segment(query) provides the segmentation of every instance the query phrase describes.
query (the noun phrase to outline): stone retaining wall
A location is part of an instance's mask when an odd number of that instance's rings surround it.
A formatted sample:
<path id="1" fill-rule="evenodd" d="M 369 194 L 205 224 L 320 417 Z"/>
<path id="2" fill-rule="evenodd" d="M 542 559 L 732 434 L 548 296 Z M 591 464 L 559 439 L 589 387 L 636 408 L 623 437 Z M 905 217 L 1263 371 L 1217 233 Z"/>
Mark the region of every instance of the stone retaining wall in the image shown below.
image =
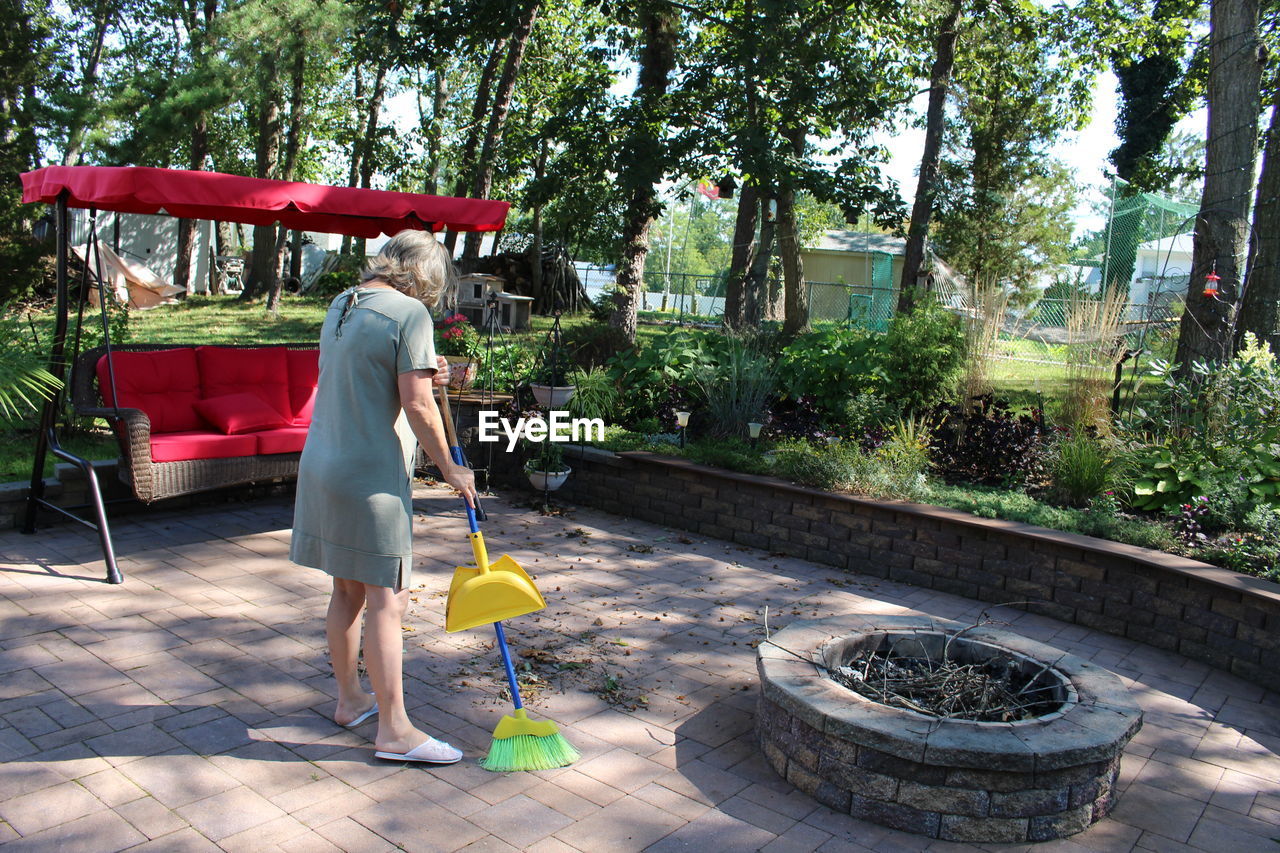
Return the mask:
<path id="1" fill-rule="evenodd" d="M 615 453 L 571 446 L 565 453 L 575 471 L 556 496 L 607 511 L 861 573 L 995 603 L 1027 601 L 1031 611 L 1172 651 L 1274 690 L 1280 690 L 1280 585 L 1161 552 L 932 506 L 871 500 L 823 492 L 772 478 L 752 476 L 641 452 Z"/>

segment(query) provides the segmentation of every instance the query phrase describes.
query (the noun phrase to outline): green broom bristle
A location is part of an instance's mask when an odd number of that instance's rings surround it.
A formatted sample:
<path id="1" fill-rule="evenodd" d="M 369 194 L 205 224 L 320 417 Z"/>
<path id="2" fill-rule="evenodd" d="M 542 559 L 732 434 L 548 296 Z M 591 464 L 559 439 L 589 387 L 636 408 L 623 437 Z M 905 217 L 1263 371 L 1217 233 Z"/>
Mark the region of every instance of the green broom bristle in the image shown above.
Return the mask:
<path id="1" fill-rule="evenodd" d="M 554 769 L 572 764 L 582 756 L 560 733 L 547 736 L 539 736 L 523 734 L 501 739 L 494 739 L 487 757 L 480 763 L 483 768 L 495 772 L 504 772 Z"/>

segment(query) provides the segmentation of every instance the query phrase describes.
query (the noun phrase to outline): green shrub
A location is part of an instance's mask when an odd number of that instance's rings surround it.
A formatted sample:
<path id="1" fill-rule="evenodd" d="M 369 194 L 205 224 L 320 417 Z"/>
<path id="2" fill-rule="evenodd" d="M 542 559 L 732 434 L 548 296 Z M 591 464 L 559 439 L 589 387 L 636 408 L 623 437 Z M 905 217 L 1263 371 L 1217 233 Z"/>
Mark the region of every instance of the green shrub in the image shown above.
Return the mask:
<path id="1" fill-rule="evenodd" d="M 492 388 L 499 393 L 510 393 L 527 377 L 533 365 L 534 355 L 532 349 L 522 342 L 508 339 L 505 343 L 496 343 L 491 350 L 487 348 L 481 354 L 478 373 L 475 385 L 480 388 Z"/>
<path id="2" fill-rule="evenodd" d="M 620 402 L 620 393 L 608 372 L 601 367 L 586 369 L 579 369 L 570 374 L 569 380 L 577 389 L 568 404 L 568 410 L 574 417 L 589 418 L 598 418 L 607 422 L 616 421 Z"/>
<path id="3" fill-rule="evenodd" d="M 838 419 L 844 414 L 846 405 L 857 394 L 876 391 L 884 387 L 884 377 L 881 367 L 881 338 L 850 327 L 835 326 L 801 335 L 783 349 L 778 364 L 779 389 L 790 399 L 811 398 L 828 419 Z"/>
<path id="4" fill-rule="evenodd" d="M 1098 439 L 1083 431 L 1079 431 L 1067 437 L 1060 439 L 1050 451 L 1048 465 L 1052 486 L 1052 492 L 1056 499 L 1071 506 L 1084 506 L 1114 485 L 1114 464 L 1111 453 Z"/>
<path id="5" fill-rule="evenodd" d="M 910 314 L 894 316 L 884 338 L 882 368 L 887 390 L 906 412 L 922 412 L 952 399 L 966 356 L 966 340 L 964 327 L 960 320 L 933 299 L 923 300 Z"/>
<path id="6" fill-rule="evenodd" d="M 657 337 L 646 345 L 628 349 L 609 358 L 605 365 L 617 386 L 626 390 L 627 420 L 638 420 L 655 416 L 660 402 L 670 397 L 673 387 L 692 387 L 696 377 L 709 371 L 716 363 L 715 344 L 709 342 L 707 337 L 679 330 Z"/>
<path id="7" fill-rule="evenodd" d="M 771 474 L 771 464 L 745 440 L 738 438 L 728 438 L 709 441 L 700 441 L 686 446 L 684 455 L 688 458 L 700 463 L 735 471 L 754 474 Z"/>
<path id="8" fill-rule="evenodd" d="M 855 464 L 845 446 L 840 444 L 822 445 L 809 445 L 803 442 L 784 444 L 776 451 L 772 469 L 780 476 L 798 483 L 830 491 L 838 490 L 853 481 L 857 473 Z"/>
<path id="9" fill-rule="evenodd" d="M 1165 512 L 1201 495 L 1210 499 L 1214 524 L 1225 527 L 1241 520 L 1255 506 L 1280 503 L 1280 365 L 1269 349 L 1247 334 L 1244 347 L 1230 360 L 1220 363 L 1195 362 L 1186 377 L 1171 362 L 1155 360 L 1147 374 L 1159 384 L 1154 404 L 1134 408 L 1121 424 L 1126 433 L 1144 436 L 1131 444 L 1126 456 L 1132 484 L 1130 501 L 1135 508 Z"/>
<path id="10" fill-rule="evenodd" d="M 859 439 L 868 432 L 893 423 L 899 418 L 901 413 L 897 405 L 882 392 L 869 391 L 856 394 L 844 403 L 839 414 L 838 419 L 842 434 Z"/>
<path id="11" fill-rule="evenodd" d="M 1272 429 L 1258 441 L 1236 445 L 1208 446 L 1198 440 L 1172 438 L 1158 444 L 1143 444 L 1130 448 L 1126 454 L 1126 464 L 1131 480 L 1128 498 L 1131 506 L 1140 510 L 1161 512 L 1171 510 L 1199 496 L 1209 498 L 1215 515 L 1211 522 L 1218 529 L 1233 526 L 1254 507 L 1266 503 L 1280 503 L 1280 460 L 1277 456 L 1280 439 L 1280 429 Z"/>
<path id="12" fill-rule="evenodd" d="M 0 235 L 0 303 L 9 304 L 27 303 L 34 298 L 51 298 L 56 292 L 55 254 L 53 242 L 41 242 L 25 236 Z"/>
<path id="13" fill-rule="evenodd" d="M 730 346 L 715 367 L 695 377 L 697 385 L 703 394 L 705 409 L 710 421 L 709 433 L 718 436 L 745 436 L 748 422 L 764 423 L 768 412 L 768 403 L 773 394 L 776 378 L 774 367 L 765 355 L 756 351 L 747 343 L 730 338 Z"/>
<path id="14" fill-rule="evenodd" d="M 61 381 L 46 369 L 47 358 L 36 347 L 29 331 L 18 318 L 0 306 L 0 422 L 10 422 L 22 416 L 38 411 L 45 400 L 49 399 L 62 385 Z"/>

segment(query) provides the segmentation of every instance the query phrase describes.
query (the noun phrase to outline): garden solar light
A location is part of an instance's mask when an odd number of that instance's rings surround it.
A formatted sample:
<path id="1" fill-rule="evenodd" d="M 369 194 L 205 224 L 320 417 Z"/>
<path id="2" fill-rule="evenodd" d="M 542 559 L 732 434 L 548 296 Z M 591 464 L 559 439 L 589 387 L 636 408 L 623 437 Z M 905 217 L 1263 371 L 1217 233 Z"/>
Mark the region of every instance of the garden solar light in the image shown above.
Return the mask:
<path id="1" fill-rule="evenodd" d="M 756 422 L 749 422 L 747 426 L 749 433 L 749 437 L 753 445 L 755 444 L 759 437 L 763 424 Z"/>
<path id="2" fill-rule="evenodd" d="M 677 425 L 680 431 L 680 442 L 682 447 L 685 446 L 685 428 L 687 427 L 690 416 L 690 412 L 686 411 L 677 411 L 675 414 L 677 421 Z"/>

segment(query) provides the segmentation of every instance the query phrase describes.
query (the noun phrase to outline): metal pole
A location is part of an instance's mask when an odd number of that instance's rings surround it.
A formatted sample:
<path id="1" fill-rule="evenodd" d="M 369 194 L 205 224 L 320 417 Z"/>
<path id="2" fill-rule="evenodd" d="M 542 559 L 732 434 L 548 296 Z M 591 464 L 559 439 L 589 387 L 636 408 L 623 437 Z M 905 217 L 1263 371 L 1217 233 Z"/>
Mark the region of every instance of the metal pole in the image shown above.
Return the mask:
<path id="1" fill-rule="evenodd" d="M 68 191 L 64 190 L 59 194 L 56 204 L 56 294 L 55 329 L 50 351 L 49 372 L 62 381 L 65 377 L 63 357 L 68 318 L 68 294 L 69 214 L 67 205 Z M 44 402 L 41 412 L 40 426 L 37 434 L 32 473 L 22 531 L 28 534 L 34 533 L 39 502 L 44 496 L 44 466 L 48 452 L 48 436 L 55 422 L 61 399 L 61 388 Z"/>

